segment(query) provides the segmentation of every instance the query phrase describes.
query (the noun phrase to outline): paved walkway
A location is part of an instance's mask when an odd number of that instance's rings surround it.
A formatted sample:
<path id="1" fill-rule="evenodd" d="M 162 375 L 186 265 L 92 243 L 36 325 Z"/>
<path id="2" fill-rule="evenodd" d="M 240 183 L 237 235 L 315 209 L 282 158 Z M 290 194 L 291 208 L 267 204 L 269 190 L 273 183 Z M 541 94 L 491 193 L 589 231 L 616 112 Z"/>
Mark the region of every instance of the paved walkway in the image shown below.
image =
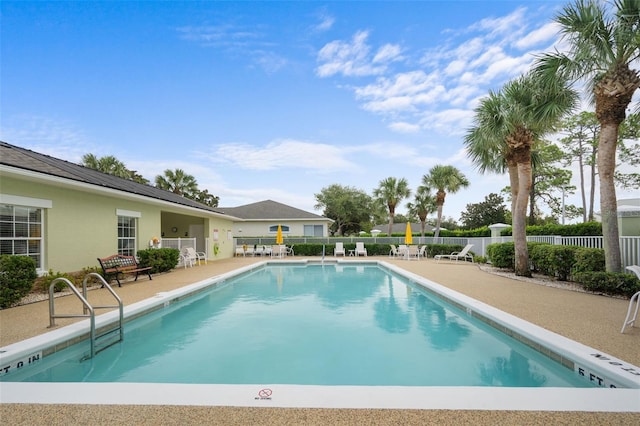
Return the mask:
<path id="1" fill-rule="evenodd" d="M 6 424 L 82 424 L 86 423 L 185 424 L 425 424 L 429 423 L 450 424 L 538 424 L 542 423 L 567 424 L 640 424 L 640 414 L 612 413 L 509 412 L 495 411 L 383 410 L 266 409 L 223 407 L 170 407 L 128 406 L 124 409 L 101 406 L 82 406 L 12 405 L 2 404 L 0 408 L 0 416 Z M 481 270 L 476 264 L 427 261 L 381 259 L 552 331 L 636 365 L 640 365 L 640 327 L 631 328 L 621 335 L 620 330 L 628 305 L 626 300 L 572 291 L 499 276 Z M 167 291 L 226 272 L 263 259 L 257 258 L 234 258 L 212 262 L 208 264 L 156 275 L 151 282 L 145 278 L 125 283 L 122 288 L 116 288 L 126 305 L 142 300 L 162 291 Z M 43 301 L 0 311 L 0 347 L 49 331 L 48 302 Z M 78 303 L 74 297 L 62 297 L 56 301 L 56 312 L 78 312 Z M 100 289 L 89 292 L 89 300 L 93 303 L 106 303 L 106 290 Z M 74 321 L 70 319 L 58 319 L 57 324 L 62 326 Z"/>

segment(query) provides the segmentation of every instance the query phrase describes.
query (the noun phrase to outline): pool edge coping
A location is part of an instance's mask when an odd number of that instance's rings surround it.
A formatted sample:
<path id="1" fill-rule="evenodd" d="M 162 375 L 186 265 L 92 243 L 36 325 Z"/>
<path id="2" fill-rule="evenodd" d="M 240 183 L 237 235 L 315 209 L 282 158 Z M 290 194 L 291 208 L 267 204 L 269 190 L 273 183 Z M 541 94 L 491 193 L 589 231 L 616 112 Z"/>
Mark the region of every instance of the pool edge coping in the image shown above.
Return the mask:
<path id="1" fill-rule="evenodd" d="M 481 312 L 483 316 L 504 325 L 533 340 L 543 340 L 556 350 L 564 351 L 584 365 L 599 372 L 605 372 L 619 377 L 619 371 L 603 362 L 608 360 L 622 363 L 638 370 L 635 366 L 526 321 L 413 273 L 382 260 L 360 260 L 356 263 L 378 265 L 405 277 L 411 282 L 418 285 L 456 305 L 469 309 L 473 312 Z M 125 307 L 125 316 L 130 320 L 138 316 L 160 308 L 210 287 L 223 283 L 226 279 L 241 275 L 270 264 L 320 264 L 318 260 L 295 260 L 275 261 L 266 260 L 245 266 L 171 291 L 159 293 L 152 297 Z M 50 347 L 52 339 L 47 340 L 44 336 L 53 337 L 53 341 L 60 343 L 66 335 L 68 341 L 88 332 L 87 319 L 38 336 L 0 348 L 0 350 L 13 349 L 0 355 L 0 365 L 6 365 L 8 360 L 14 361 L 18 358 L 34 352 L 34 348 L 42 347 L 48 340 Z M 25 393 L 25 399 L 53 403 L 60 398 L 60 392 L 45 392 L 48 396 L 35 392 L 32 397 L 26 397 L 37 389 L 33 384 L 18 382 L 0 382 L 0 395 L 19 395 L 23 386 L 34 388 Z M 470 387 L 465 391 L 473 400 L 482 401 L 483 390 L 491 389 L 493 395 L 496 389 L 508 389 L 509 396 L 517 389 L 516 394 L 526 394 L 538 400 L 545 399 L 545 393 L 536 392 L 534 388 L 504 388 Z M 335 392 L 339 388 L 341 392 L 348 388 L 360 388 L 365 393 L 374 389 L 397 390 L 404 387 L 303 386 L 307 390 L 313 388 L 315 393 Z M 444 406 L 434 407 L 424 401 L 422 406 L 403 407 L 401 402 L 397 401 L 388 406 L 381 402 L 382 406 L 353 406 L 348 404 L 316 408 L 440 408 Z M 640 398 L 640 377 L 635 381 L 626 381 L 631 389 L 608 389 L 611 393 L 604 395 L 632 395 L 631 400 Z M 110 312 L 96 317 L 96 326 L 99 327 L 116 320 L 117 312 Z M 428 396 L 429 401 L 433 401 L 433 395 L 427 391 L 429 387 L 407 387 L 406 394 L 418 394 Z M 123 384 L 111 383 L 82 384 L 92 389 L 91 394 L 100 394 L 103 385 L 110 387 Z M 496 409 L 500 410 L 515 409 L 513 404 L 496 403 L 489 404 L 492 408 L 476 408 L 470 407 L 467 409 Z M 152 385 L 169 392 L 180 385 L 170 384 L 134 384 L 129 383 L 125 385 Z M 1 403 L 29 403 L 25 400 L 18 401 L 3 397 Z M 588 406 L 601 406 L 586 403 L 579 411 L 602 411 L 602 409 L 592 410 Z M 254 389 L 265 385 L 239 385 L 245 394 L 247 388 Z M 326 263 L 353 265 L 357 262 L 339 260 Z M 272 385 L 273 388 L 284 389 L 294 388 L 298 385 Z M 436 387 L 439 389 L 459 391 L 466 387 Z M 606 358 L 590 358 L 584 353 L 597 353 Z M 612 397 L 612 402 L 605 404 L 615 411 L 619 411 Z M 563 389 L 565 393 L 579 390 L 570 388 L 539 388 L 543 389 Z M 213 399 L 203 405 L 236 405 L 227 403 L 217 404 Z M 205 385 L 217 389 L 237 385 Z M 245 406 L 263 406 L 259 397 L 254 404 Z M 313 402 L 306 399 L 305 405 L 299 406 L 314 407 Z M 555 408 L 549 411 L 573 411 L 574 409 L 559 409 Z M 107 398 L 108 403 L 121 404 L 112 398 Z M 200 405 L 184 401 L 178 405 Z M 609 399 L 601 396 L 595 399 L 604 402 Z M 56 385 L 66 385 L 59 383 L 47 384 L 46 388 Z M 286 407 L 298 407 L 298 405 L 272 405 Z M 640 408 L 633 410 L 623 409 L 623 411 L 640 412 Z M 526 410 L 540 410 L 540 408 L 522 408 Z M 329 388 L 321 392 L 314 388 Z M 454 409 L 464 409 L 456 404 Z M 606 389 L 601 387 L 586 390 Z M 633 391 L 620 393 L 621 390 Z M 83 400 L 82 396 L 74 400 Z M 547 401 L 553 405 L 553 399 Z M 78 385 L 76 382 L 68 385 Z M 322 400 L 328 399 L 323 395 Z M 59 403 L 73 403 L 67 401 Z M 95 401 L 90 403 L 104 403 Z"/>

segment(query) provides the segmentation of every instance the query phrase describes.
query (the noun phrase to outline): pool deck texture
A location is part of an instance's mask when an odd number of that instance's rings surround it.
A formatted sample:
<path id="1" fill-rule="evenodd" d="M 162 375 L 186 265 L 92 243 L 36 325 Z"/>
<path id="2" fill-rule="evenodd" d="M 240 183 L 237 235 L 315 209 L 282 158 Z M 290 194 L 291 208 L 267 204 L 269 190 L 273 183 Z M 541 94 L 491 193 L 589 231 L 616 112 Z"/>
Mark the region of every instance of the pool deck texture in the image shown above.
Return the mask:
<path id="1" fill-rule="evenodd" d="M 156 425 L 223 424 L 227 425 L 286 424 L 290 425 L 367 424 L 375 425 L 420 424 L 455 424 L 492 425 L 496 424 L 611 425 L 640 425 L 640 399 L 636 413 L 567 412 L 539 411 L 351 409 L 223 407 L 188 406 L 149 406 L 0 404 L 0 418 L 3 424 L 22 425 L 117 424 Z M 368 257 L 386 261 L 456 291 L 561 335 L 614 356 L 636 366 L 640 365 L 640 327 L 627 328 L 623 335 L 619 332 L 628 308 L 628 300 L 573 291 L 533 281 L 519 280 L 486 272 L 471 263 L 424 260 L 400 260 L 383 257 Z M 128 281 L 120 288 L 114 287 L 126 306 L 143 299 L 221 274 L 264 259 L 258 258 L 234 258 L 210 262 L 206 265 L 154 275 L 152 282 L 142 276 L 138 282 Z M 48 301 L 43 301 L 0 311 L 0 347 L 49 332 Z M 73 297 L 62 297 L 56 300 L 56 312 L 77 312 L 78 301 Z M 102 289 L 89 292 L 89 301 L 93 303 L 112 303 L 102 297 L 108 294 Z M 57 319 L 58 328 L 78 319 Z"/>

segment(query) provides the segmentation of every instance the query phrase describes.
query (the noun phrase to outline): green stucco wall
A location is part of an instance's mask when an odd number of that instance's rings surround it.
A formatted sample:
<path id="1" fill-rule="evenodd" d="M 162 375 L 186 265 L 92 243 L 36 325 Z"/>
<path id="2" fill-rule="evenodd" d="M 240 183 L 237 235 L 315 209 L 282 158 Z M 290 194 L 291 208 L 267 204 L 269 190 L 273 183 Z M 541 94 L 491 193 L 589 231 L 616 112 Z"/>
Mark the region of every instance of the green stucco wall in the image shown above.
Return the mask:
<path id="1" fill-rule="evenodd" d="M 63 272 L 77 271 L 89 266 L 98 266 L 97 257 L 104 257 L 117 253 L 117 209 L 141 213 L 138 221 L 137 250 L 145 249 L 153 236 L 160 237 L 163 229 L 161 206 L 141 201 L 122 199 L 115 196 L 105 195 L 57 186 L 20 180 L 3 176 L 0 190 L 3 195 L 11 195 L 49 200 L 53 203 L 52 208 L 44 210 L 44 269 Z M 221 218 L 201 217 L 197 217 L 197 212 L 185 214 L 179 206 L 168 206 L 173 210 L 172 214 L 179 218 L 181 229 L 191 223 L 198 223 L 204 225 L 205 236 L 211 237 L 211 231 L 214 227 L 232 229 L 232 222 Z M 213 256 L 213 238 L 210 238 L 209 254 L 211 259 L 229 257 L 233 255 L 232 242 L 220 241 L 220 251 L 217 256 Z M 164 224 L 165 228 L 171 228 L 171 224 Z"/>

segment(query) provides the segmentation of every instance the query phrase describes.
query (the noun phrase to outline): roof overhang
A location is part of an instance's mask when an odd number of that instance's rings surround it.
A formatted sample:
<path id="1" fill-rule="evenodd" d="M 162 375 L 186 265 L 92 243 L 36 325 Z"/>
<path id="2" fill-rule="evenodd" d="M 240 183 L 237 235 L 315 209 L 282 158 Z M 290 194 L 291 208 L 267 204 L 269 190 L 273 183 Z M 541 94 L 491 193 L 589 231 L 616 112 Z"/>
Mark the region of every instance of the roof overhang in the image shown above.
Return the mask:
<path id="1" fill-rule="evenodd" d="M 90 184 L 34 171 L 0 164 L 0 176 L 4 176 L 17 178 L 35 183 L 45 183 L 48 185 L 90 193 L 135 201 L 157 206 L 169 211 L 193 214 L 204 216 L 215 217 L 231 221 L 237 221 L 243 219 L 232 216 L 207 210 L 179 204 L 114 189 Z"/>

